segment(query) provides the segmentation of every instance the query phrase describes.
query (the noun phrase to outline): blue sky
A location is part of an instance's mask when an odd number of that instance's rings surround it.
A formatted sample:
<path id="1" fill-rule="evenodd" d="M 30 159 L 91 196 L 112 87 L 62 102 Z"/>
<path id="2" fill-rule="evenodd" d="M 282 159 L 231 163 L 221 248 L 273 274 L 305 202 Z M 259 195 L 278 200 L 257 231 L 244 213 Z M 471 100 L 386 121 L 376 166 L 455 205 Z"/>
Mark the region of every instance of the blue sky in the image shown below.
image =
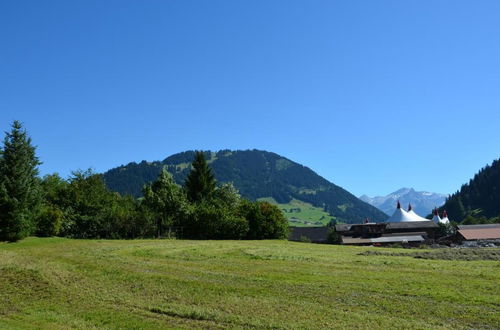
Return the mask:
<path id="1" fill-rule="evenodd" d="M 38 147 L 42 174 L 57 172 L 66 177 L 73 170 L 91 167 L 100 172 L 131 161 L 160 160 L 171 154 L 189 149 L 263 149 L 278 153 L 311 168 L 321 175 L 357 195 L 387 194 L 403 186 L 444 193 L 454 192 L 482 167 L 500 155 L 500 1 L 291 1 L 216 1 L 165 0 L 131 1 L 31 1 L 0 1 L 0 130 L 7 131 L 14 118 L 22 121 Z"/>

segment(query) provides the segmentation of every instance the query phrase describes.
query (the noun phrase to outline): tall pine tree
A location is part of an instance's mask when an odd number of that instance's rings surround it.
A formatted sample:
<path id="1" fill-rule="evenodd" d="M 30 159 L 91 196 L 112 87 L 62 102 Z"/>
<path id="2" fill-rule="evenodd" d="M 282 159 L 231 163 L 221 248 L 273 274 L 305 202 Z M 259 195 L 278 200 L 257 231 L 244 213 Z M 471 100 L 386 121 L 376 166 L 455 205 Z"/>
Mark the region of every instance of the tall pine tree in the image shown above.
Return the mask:
<path id="1" fill-rule="evenodd" d="M 6 133 L 4 141 L 4 147 L 0 151 L 0 240 L 16 241 L 29 235 L 33 232 L 35 224 L 35 214 L 40 201 L 40 193 L 38 175 L 38 165 L 41 164 L 35 154 L 35 147 L 31 145 L 31 139 L 19 121 L 14 121 L 11 131 Z"/>
<path id="2" fill-rule="evenodd" d="M 208 165 L 204 156 L 204 153 L 200 151 L 197 151 L 194 160 L 192 164 L 192 168 L 190 172 L 185 181 L 185 185 L 187 192 L 188 199 L 192 202 L 198 202 L 206 198 L 211 196 L 215 190 L 216 186 L 216 181 L 211 169 Z"/>

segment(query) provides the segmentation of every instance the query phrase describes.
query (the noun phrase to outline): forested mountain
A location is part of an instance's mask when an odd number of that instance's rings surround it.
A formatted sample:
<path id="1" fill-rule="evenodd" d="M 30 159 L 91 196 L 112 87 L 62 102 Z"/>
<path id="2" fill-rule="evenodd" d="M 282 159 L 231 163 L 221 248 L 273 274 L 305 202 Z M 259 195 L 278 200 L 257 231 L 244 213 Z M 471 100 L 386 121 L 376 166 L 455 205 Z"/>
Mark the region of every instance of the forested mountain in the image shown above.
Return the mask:
<path id="1" fill-rule="evenodd" d="M 450 219 L 457 222 L 461 222 L 464 218 L 468 216 L 491 218 L 500 216 L 500 159 L 496 159 L 492 164 L 483 168 L 466 184 L 462 185 L 461 189 L 452 195 L 447 199 L 445 205 L 440 209 L 445 209 L 448 213 Z"/>
<path id="2" fill-rule="evenodd" d="M 350 193 L 320 176 L 310 169 L 274 153 L 257 150 L 235 151 L 223 150 L 218 152 L 204 152 L 215 174 L 216 179 L 220 182 L 232 182 L 243 197 L 253 200 L 266 197 L 272 197 L 277 203 L 287 203 L 294 199 L 306 202 L 325 209 L 329 213 L 338 220 L 351 223 L 362 222 L 366 217 L 378 221 L 384 221 L 388 216 L 374 207 L 360 200 Z M 104 174 L 104 179 L 109 188 L 123 194 L 130 194 L 137 197 L 141 195 L 143 185 L 154 180 L 164 166 L 172 173 L 175 180 L 179 184 L 183 183 L 190 169 L 190 164 L 194 157 L 195 151 L 187 151 L 170 156 L 163 161 L 132 163 L 112 169 Z"/>
<path id="3" fill-rule="evenodd" d="M 385 196 L 370 197 L 365 195 L 358 197 L 362 200 L 376 207 L 385 213 L 391 215 L 395 210 L 397 201 L 400 201 L 405 208 L 410 202 L 411 203 L 413 210 L 418 214 L 424 217 L 432 212 L 433 209 L 443 205 L 447 195 L 423 191 L 416 191 L 412 188 L 402 188 L 392 193 Z"/>

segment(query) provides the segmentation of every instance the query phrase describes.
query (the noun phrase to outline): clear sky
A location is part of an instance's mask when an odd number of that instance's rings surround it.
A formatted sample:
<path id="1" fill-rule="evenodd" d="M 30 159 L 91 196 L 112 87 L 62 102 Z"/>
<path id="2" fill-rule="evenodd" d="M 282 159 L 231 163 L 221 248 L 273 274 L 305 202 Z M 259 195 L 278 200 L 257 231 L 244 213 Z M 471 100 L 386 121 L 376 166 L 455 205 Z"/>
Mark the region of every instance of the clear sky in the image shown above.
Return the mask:
<path id="1" fill-rule="evenodd" d="M 482 167 L 500 155 L 500 1 L 419 0 L 411 1 L 306 1 L 128 0 L 40 1 L 0 0 L 0 131 L 8 130 L 13 119 L 22 121 L 32 137 L 42 162 L 41 174 L 57 172 L 66 177 L 73 170 L 91 167 L 100 172 L 131 161 L 161 160 L 171 154 L 189 149 L 262 149 L 275 152 L 307 166 L 326 178 L 357 195 L 386 194 L 403 187 L 446 193 L 455 191 Z"/>

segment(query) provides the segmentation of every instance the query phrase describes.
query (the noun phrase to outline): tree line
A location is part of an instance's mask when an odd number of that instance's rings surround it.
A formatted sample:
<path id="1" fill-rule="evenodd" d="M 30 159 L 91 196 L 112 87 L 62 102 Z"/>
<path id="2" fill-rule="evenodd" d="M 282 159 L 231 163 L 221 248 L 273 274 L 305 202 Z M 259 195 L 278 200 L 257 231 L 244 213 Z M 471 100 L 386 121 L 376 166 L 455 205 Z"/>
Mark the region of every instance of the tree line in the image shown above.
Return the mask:
<path id="1" fill-rule="evenodd" d="M 347 223 L 360 223 L 367 217 L 381 221 L 385 220 L 388 216 L 374 207 L 361 201 L 355 196 L 323 178 L 308 168 L 284 158 L 277 153 L 255 150 L 221 150 L 217 152 L 205 151 L 204 155 L 209 163 L 217 179 L 222 182 L 233 182 L 243 196 L 251 200 L 255 200 L 262 197 L 272 197 L 277 203 L 284 204 L 288 203 L 293 199 L 298 199 L 323 209 L 338 220 Z M 111 169 L 103 174 L 107 186 L 114 191 L 131 194 L 137 197 L 143 196 L 142 189 L 144 183 L 153 181 L 165 165 L 178 184 L 184 182 L 190 170 L 185 164 L 191 162 L 195 155 L 195 151 L 186 151 L 172 155 L 161 161 L 132 163 Z"/>
<path id="2" fill-rule="evenodd" d="M 75 238 L 116 238 L 131 239 L 136 238 L 171 237 L 195 239 L 263 239 L 286 238 L 288 234 L 288 222 L 278 207 L 266 202 L 252 202 L 242 198 L 232 184 L 218 184 L 202 152 L 195 153 L 191 168 L 183 186 L 177 185 L 168 171 L 164 167 L 154 182 L 143 186 L 143 197 L 137 198 L 110 191 L 106 186 L 102 176 L 89 170 L 72 172 L 70 178 L 64 179 L 57 174 L 46 175 L 41 179 L 38 169 L 40 162 L 31 139 L 19 121 L 14 121 L 11 130 L 6 133 L 0 152 L 0 241 L 17 241 L 30 235 L 45 236 L 59 236 Z"/>
<path id="3" fill-rule="evenodd" d="M 491 165 L 488 165 L 480 170 L 467 184 L 462 185 L 460 190 L 449 196 L 440 210 L 446 209 L 451 219 L 464 224 L 495 223 L 500 223 L 500 158 L 493 161 Z"/>

